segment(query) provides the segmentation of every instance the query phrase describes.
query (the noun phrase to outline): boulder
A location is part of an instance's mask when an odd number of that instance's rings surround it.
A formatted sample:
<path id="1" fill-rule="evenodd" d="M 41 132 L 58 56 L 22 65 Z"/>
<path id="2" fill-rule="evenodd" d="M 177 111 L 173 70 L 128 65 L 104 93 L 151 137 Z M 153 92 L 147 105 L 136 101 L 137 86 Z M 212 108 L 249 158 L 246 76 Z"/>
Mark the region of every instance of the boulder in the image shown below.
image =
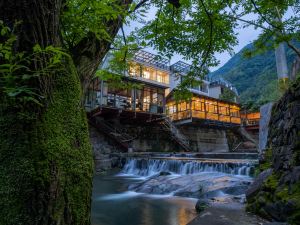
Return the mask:
<path id="1" fill-rule="evenodd" d="M 254 197 L 260 190 L 264 182 L 273 172 L 272 168 L 268 169 L 259 174 L 254 181 L 247 190 L 246 193 L 246 198 L 248 199 Z"/>
<path id="2" fill-rule="evenodd" d="M 166 171 L 163 171 L 159 173 L 159 176 L 166 176 L 171 175 L 171 173 Z"/>
<path id="3" fill-rule="evenodd" d="M 199 199 L 196 204 L 195 207 L 196 211 L 199 213 L 205 210 L 209 205 L 209 201 L 205 199 Z"/>
<path id="4" fill-rule="evenodd" d="M 262 224 L 264 225 L 289 225 L 287 223 L 277 222 L 269 222 L 267 223 Z"/>

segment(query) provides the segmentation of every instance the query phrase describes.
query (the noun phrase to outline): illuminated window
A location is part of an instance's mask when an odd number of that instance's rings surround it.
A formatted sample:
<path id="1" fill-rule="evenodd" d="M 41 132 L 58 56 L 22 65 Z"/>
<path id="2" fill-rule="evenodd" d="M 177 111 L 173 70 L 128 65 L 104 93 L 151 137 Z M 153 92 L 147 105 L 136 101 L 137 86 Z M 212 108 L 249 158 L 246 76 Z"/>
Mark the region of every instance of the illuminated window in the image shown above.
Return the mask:
<path id="1" fill-rule="evenodd" d="M 140 76 L 141 69 L 139 64 L 132 63 L 129 68 L 129 75 L 132 76 Z"/>
<path id="2" fill-rule="evenodd" d="M 143 77 L 147 79 L 150 79 L 150 72 L 146 71 L 143 72 Z"/>

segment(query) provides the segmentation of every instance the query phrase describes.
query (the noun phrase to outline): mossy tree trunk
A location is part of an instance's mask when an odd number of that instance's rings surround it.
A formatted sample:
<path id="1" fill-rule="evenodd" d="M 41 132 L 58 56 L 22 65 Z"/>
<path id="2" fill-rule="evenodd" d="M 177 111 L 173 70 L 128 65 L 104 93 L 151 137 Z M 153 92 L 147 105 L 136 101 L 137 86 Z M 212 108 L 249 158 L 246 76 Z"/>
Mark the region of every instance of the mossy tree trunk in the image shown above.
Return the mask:
<path id="1" fill-rule="evenodd" d="M 80 80 L 72 59 L 64 59 L 64 73 L 55 72 L 47 77 L 33 80 L 30 85 L 45 94 L 44 106 L 25 105 L 21 107 L 17 105 L 15 100 L 0 92 L 0 224 L 10 225 L 25 224 L 40 224 L 44 225 L 51 224 L 90 224 L 90 211 L 93 165 L 91 147 L 89 143 L 86 115 L 81 105 L 81 91 Z M 15 52 L 24 52 L 29 55 L 34 45 L 38 44 L 42 47 L 51 46 L 61 46 L 61 41 L 59 33 L 59 21 L 63 0 L 30 0 L 14 1 L 0 0 L 0 19 L 11 28 L 16 21 L 23 21 L 16 32 L 17 38 Z M 33 69 L 39 69 L 40 65 L 32 65 Z"/>

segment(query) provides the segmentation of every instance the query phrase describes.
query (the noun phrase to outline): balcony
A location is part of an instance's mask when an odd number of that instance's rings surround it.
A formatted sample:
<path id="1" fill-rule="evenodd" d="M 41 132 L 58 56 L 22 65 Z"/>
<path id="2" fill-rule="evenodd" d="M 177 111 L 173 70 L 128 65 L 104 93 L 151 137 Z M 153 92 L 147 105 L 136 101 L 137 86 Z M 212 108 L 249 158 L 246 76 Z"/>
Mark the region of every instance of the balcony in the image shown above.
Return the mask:
<path id="1" fill-rule="evenodd" d="M 145 82 L 146 82 L 160 86 L 167 88 L 169 87 L 169 73 L 166 71 L 157 69 L 153 67 L 146 66 L 142 64 L 134 62 L 133 61 L 130 65 L 129 70 L 129 77 Z"/>
<path id="2" fill-rule="evenodd" d="M 189 101 L 185 101 L 178 103 L 174 101 L 169 101 L 167 104 L 167 113 L 170 118 L 174 121 L 186 120 L 201 119 L 199 120 L 215 121 L 228 124 L 233 124 L 237 125 L 241 124 L 241 120 L 239 112 L 241 108 L 236 104 L 222 101 L 204 96 L 195 96 Z"/>

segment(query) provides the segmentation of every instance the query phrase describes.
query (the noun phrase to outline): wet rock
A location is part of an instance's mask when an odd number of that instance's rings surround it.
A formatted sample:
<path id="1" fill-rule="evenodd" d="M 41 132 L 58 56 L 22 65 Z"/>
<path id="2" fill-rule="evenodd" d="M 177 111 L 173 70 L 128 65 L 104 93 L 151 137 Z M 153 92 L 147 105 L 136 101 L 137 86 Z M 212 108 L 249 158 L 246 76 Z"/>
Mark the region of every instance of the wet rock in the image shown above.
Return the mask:
<path id="1" fill-rule="evenodd" d="M 163 171 L 159 173 L 159 176 L 166 176 L 171 175 L 171 173 L 166 171 Z"/>
<path id="2" fill-rule="evenodd" d="M 138 192 L 146 193 L 151 194 L 172 194 L 176 196 L 199 198 L 211 198 L 216 196 L 223 195 L 226 193 L 233 195 L 238 195 L 243 194 L 250 183 L 252 179 L 249 177 L 239 177 L 232 175 L 228 175 L 220 173 L 204 173 L 202 174 L 189 175 L 181 176 L 172 176 L 174 175 L 166 176 L 154 176 L 147 180 L 139 184 L 130 186 L 129 189 Z"/>
<path id="3" fill-rule="evenodd" d="M 246 198 L 245 194 L 241 194 L 241 195 L 234 196 L 233 200 L 234 199 L 239 201 L 237 202 L 244 203 L 246 202 Z"/>
<path id="4" fill-rule="evenodd" d="M 246 192 L 246 195 L 247 199 L 251 198 L 257 194 L 261 188 L 265 180 L 272 174 L 273 170 L 271 169 L 267 169 L 258 175 L 254 181 L 250 186 Z"/>
<path id="5" fill-rule="evenodd" d="M 199 199 L 201 200 L 198 200 L 195 206 L 196 211 L 199 213 L 205 210 L 209 205 L 209 201 L 204 199 Z"/>
<path id="6" fill-rule="evenodd" d="M 300 100 L 299 96 L 300 90 L 300 78 L 292 84 L 280 100 L 273 106 L 272 115 L 269 124 L 269 130 L 267 146 L 270 151 L 267 157 L 260 161 L 260 168 L 273 168 L 273 171 L 270 169 L 261 173 L 251 186 L 247 192 L 247 209 L 266 217 L 281 222 L 289 221 L 292 224 L 299 224 L 299 216 L 300 200 L 299 196 L 300 190 L 299 186 L 300 178 L 300 112 Z"/>
<path id="7" fill-rule="evenodd" d="M 262 224 L 264 225 L 289 225 L 287 223 L 277 222 L 269 222 L 267 223 Z"/>

